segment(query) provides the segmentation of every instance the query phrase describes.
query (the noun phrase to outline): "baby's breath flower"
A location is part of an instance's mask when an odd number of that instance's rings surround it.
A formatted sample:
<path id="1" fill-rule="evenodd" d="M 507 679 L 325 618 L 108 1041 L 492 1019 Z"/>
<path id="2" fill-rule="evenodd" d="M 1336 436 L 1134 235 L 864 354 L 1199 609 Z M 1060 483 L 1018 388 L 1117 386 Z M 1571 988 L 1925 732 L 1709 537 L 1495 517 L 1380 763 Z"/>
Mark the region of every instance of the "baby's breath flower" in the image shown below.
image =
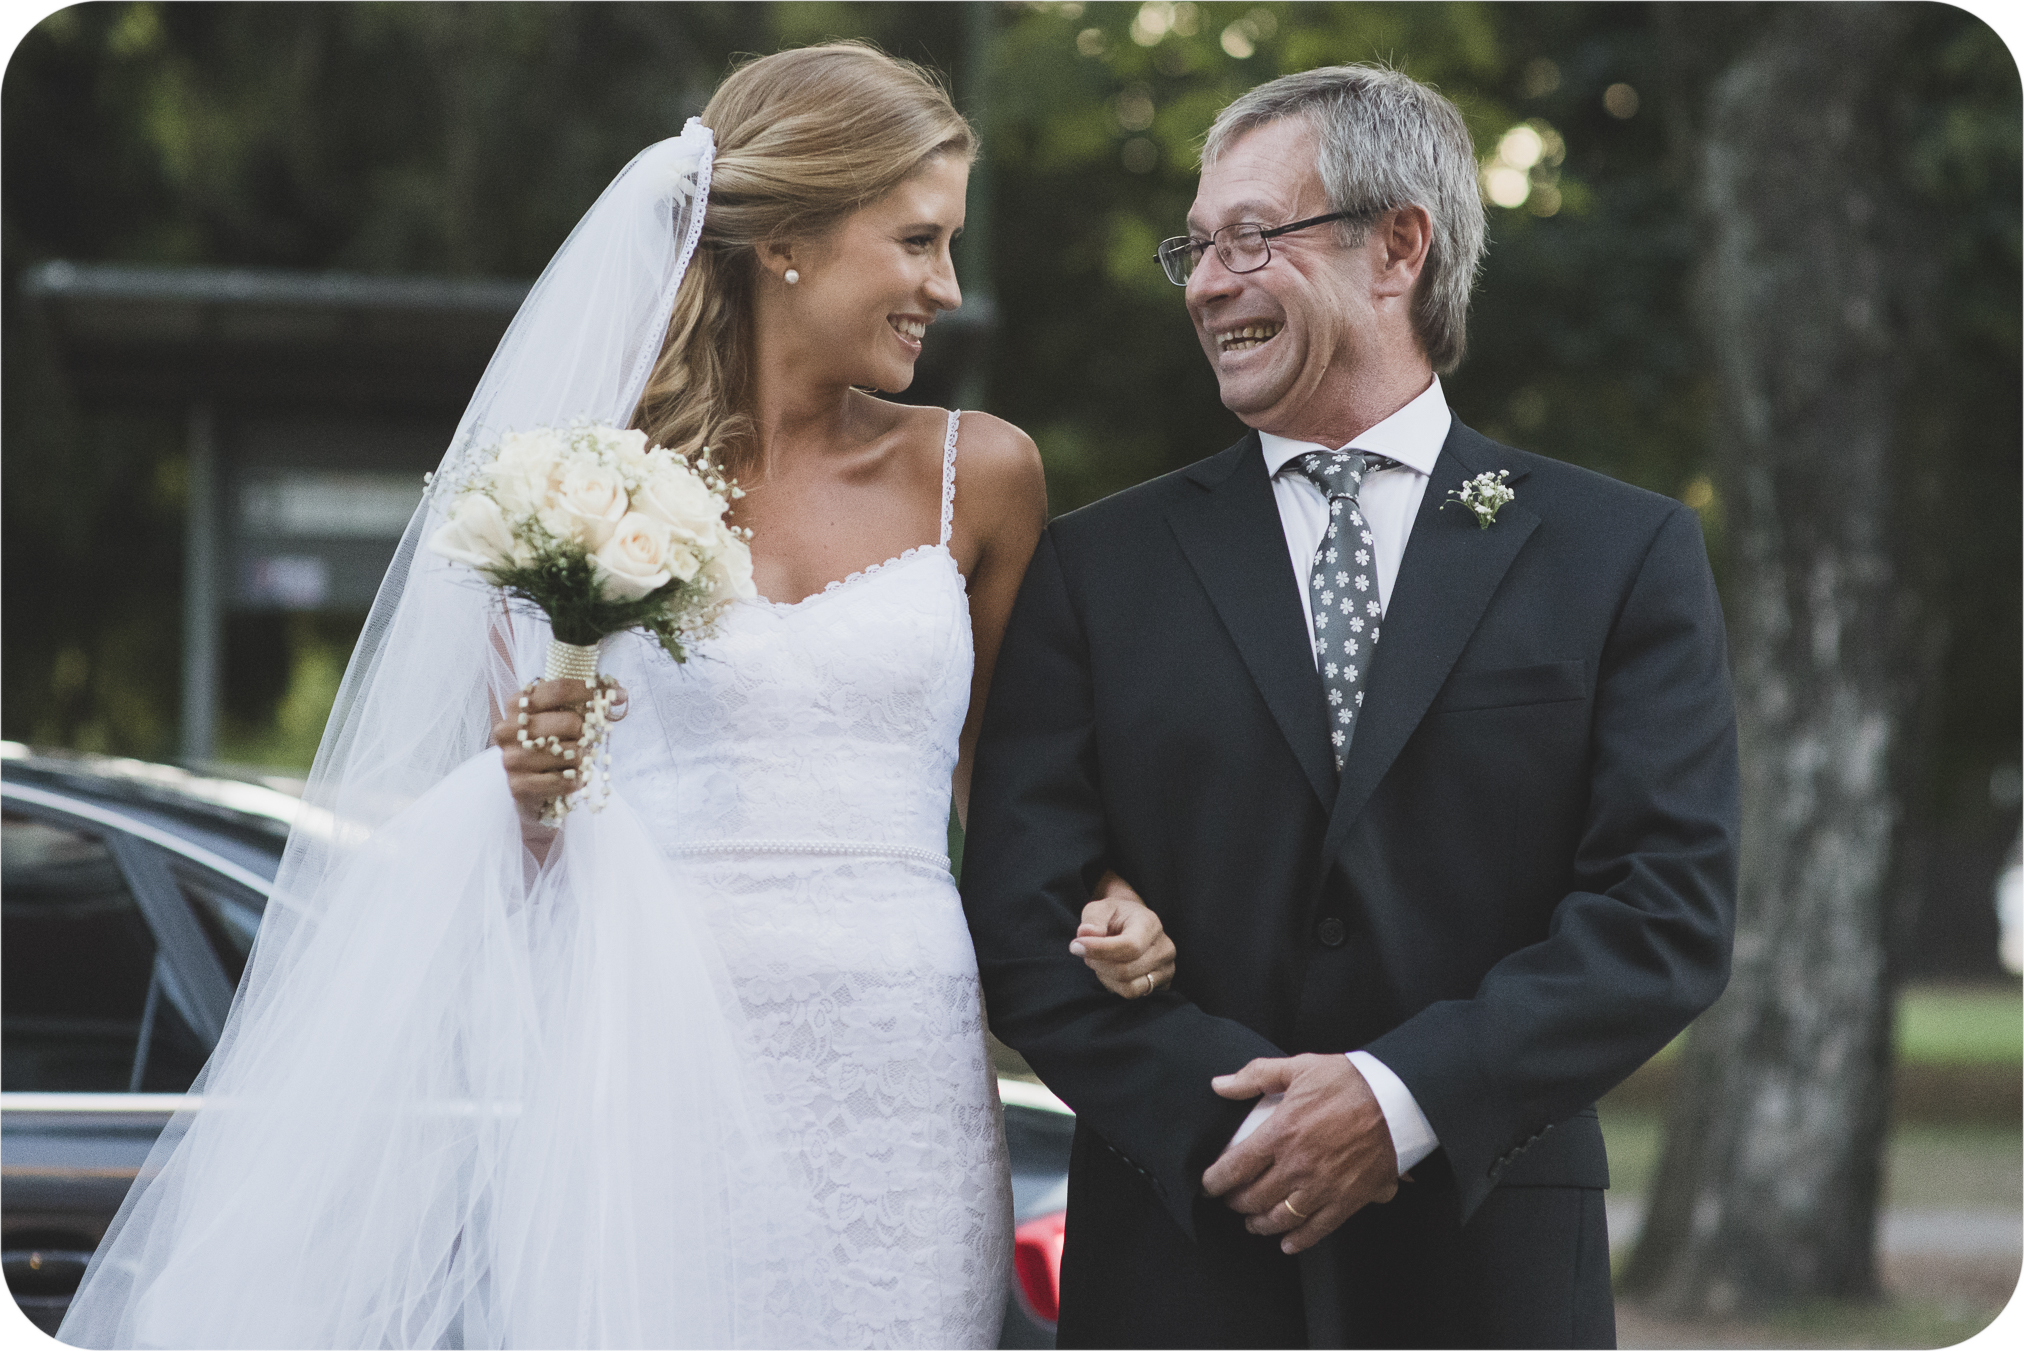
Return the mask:
<path id="1" fill-rule="evenodd" d="M 1494 474 L 1486 472 L 1466 481 L 1462 488 L 1450 492 L 1451 502 L 1444 502 L 1441 506 L 1459 505 L 1474 514 L 1480 529 L 1488 529 L 1501 509 L 1515 499 L 1515 491 L 1504 482 L 1509 476 L 1509 471 L 1498 471 Z"/>

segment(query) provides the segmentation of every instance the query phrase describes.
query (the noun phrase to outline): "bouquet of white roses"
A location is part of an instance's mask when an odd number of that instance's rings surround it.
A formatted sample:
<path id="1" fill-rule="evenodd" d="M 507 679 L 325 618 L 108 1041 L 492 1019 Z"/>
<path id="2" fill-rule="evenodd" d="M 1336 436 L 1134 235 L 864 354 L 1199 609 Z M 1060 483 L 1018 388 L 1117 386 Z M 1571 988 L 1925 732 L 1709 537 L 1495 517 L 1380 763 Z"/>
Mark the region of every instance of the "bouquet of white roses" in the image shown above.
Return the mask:
<path id="1" fill-rule="evenodd" d="M 431 550 L 473 570 L 509 596 L 532 603 L 546 613 L 554 630 L 545 675 L 581 679 L 594 687 L 581 745 L 584 773 L 563 771 L 582 787 L 551 807 L 556 820 L 588 789 L 592 774 L 603 780 L 610 759 L 601 745 L 610 707 L 610 684 L 597 673 L 596 646 L 607 634 L 644 629 L 679 663 L 710 632 L 727 604 L 754 596 L 748 533 L 724 522 L 730 501 L 742 494 L 704 449 L 691 460 L 649 443 L 644 432 L 581 422 L 568 426 L 505 434 L 494 453 L 470 456 L 460 481 L 432 485 L 453 495 L 448 521 L 429 542 Z M 520 724 L 528 722 L 523 691 Z M 536 744 L 522 731 L 522 745 Z"/>

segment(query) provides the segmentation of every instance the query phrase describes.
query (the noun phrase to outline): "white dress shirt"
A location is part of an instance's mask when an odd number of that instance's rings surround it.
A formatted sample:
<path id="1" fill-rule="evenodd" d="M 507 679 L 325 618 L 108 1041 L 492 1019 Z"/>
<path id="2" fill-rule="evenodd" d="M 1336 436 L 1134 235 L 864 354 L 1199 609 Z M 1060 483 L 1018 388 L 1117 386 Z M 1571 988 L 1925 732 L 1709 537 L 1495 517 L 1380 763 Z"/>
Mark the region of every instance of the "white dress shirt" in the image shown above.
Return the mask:
<path id="1" fill-rule="evenodd" d="M 1426 391 L 1343 447 L 1387 456 L 1399 462 L 1400 469 L 1367 474 L 1358 497 L 1359 508 L 1373 534 L 1374 562 L 1380 605 L 1387 610 L 1412 526 L 1433 468 L 1453 419 L 1436 376 Z M 1302 474 L 1284 467 L 1303 452 L 1337 449 L 1260 432 L 1264 458 L 1273 489 L 1312 643 L 1312 614 L 1306 581 L 1329 520 L 1329 503 L 1320 488 Z M 1370 1087 L 1384 1115 L 1402 1174 L 1425 1158 L 1440 1142 L 1407 1086 L 1386 1065 L 1364 1050 L 1347 1053 Z M 1229 1142 L 1233 1146 L 1261 1125 L 1279 1103 L 1276 1094 L 1257 1103 Z"/>

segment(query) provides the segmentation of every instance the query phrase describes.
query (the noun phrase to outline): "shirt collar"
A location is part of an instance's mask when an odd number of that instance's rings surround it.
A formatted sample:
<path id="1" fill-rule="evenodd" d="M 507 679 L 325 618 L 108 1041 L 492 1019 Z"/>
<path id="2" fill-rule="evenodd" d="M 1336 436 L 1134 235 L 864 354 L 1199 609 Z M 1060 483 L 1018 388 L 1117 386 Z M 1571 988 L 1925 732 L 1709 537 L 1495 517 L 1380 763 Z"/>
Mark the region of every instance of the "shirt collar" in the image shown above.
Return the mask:
<path id="1" fill-rule="evenodd" d="M 1356 449 L 1384 455 L 1423 475 L 1430 475 L 1452 424 L 1452 414 L 1445 401 L 1440 380 L 1436 375 L 1426 390 L 1385 419 L 1351 440 L 1344 449 Z M 1259 432 L 1268 476 L 1275 476 L 1293 458 L 1308 451 L 1336 449 Z"/>

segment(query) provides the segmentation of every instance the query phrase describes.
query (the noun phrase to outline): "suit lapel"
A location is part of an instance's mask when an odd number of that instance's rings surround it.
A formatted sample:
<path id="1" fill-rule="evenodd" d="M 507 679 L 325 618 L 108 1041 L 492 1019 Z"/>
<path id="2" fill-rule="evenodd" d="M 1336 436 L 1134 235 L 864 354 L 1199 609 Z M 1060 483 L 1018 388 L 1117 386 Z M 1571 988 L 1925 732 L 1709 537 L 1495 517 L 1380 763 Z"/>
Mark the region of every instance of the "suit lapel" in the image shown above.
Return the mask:
<path id="1" fill-rule="evenodd" d="M 1432 472 L 1407 545 L 1368 678 L 1364 720 L 1354 735 L 1335 798 L 1324 848 L 1326 857 L 1338 852 L 1349 829 L 1427 711 L 1522 546 L 1540 522 L 1519 500 L 1506 505 L 1489 528 L 1479 527 L 1471 514 L 1458 507 L 1442 511 L 1449 494 L 1478 473 L 1510 470 L 1509 484 L 1516 485 L 1528 472 L 1489 441 L 1456 420 Z"/>
<path id="2" fill-rule="evenodd" d="M 1200 491 L 1168 512 L 1169 524 L 1324 809 L 1336 797 L 1335 773 L 1328 747 L 1328 724 L 1320 677 L 1316 671 L 1284 532 L 1256 433 L 1188 472 Z"/>

